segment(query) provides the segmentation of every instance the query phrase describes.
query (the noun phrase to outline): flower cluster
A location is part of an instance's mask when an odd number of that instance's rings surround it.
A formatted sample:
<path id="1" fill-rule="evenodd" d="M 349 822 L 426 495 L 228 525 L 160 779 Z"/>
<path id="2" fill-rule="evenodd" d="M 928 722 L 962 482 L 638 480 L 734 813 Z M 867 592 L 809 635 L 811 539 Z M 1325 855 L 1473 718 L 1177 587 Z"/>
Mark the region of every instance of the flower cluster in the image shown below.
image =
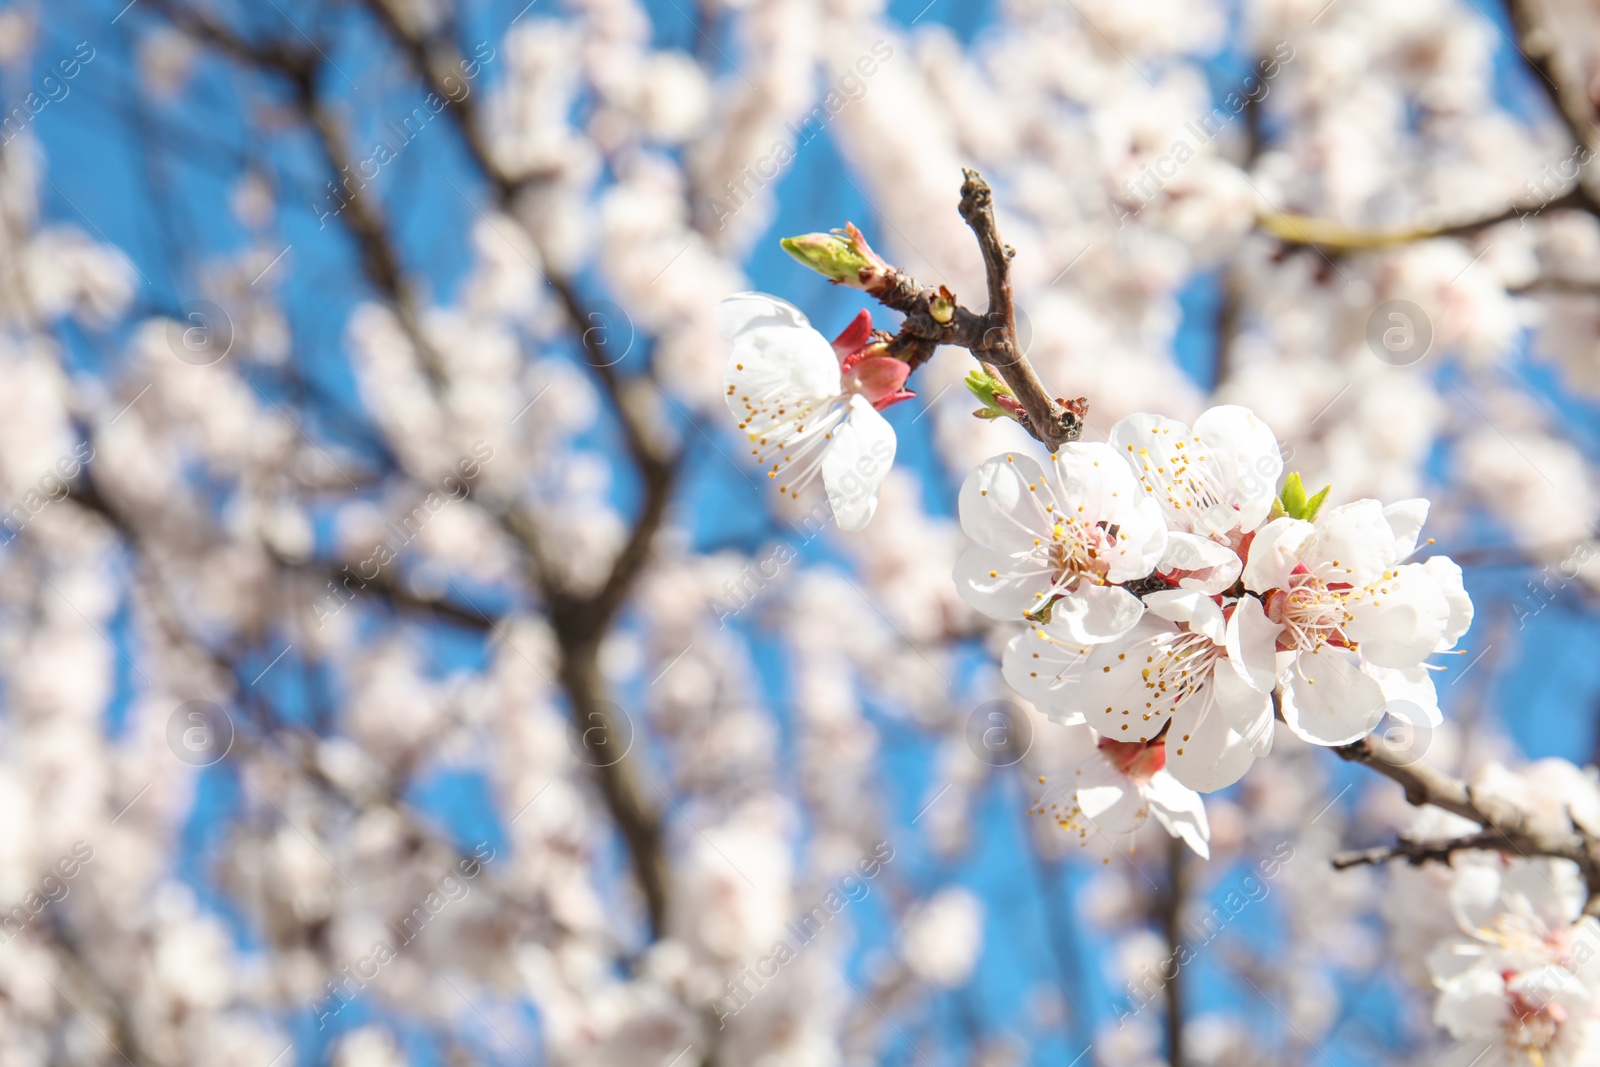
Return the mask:
<path id="1" fill-rule="evenodd" d="M 1600 1055 L 1600 923 L 1582 913 L 1586 892 L 1572 865 L 1546 860 L 1470 865 L 1460 872 L 1448 898 L 1460 932 L 1440 943 L 1427 960 L 1438 995 L 1434 1021 L 1475 1052 L 1486 1042 L 1497 1054 L 1482 1061 L 1494 1065 L 1542 1064 L 1546 1067 L 1594 1062 Z"/>
<path id="2" fill-rule="evenodd" d="M 965 480 L 959 502 L 962 527 L 975 544 L 956 562 L 955 579 L 966 602 L 990 617 L 1028 623 L 1004 650 L 1003 673 L 1009 683 L 1055 721 L 1092 726 L 1101 739 L 1096 781 L 1111 767 L 1136 814 L 1156 806 L 1164 822 L 1195 805 L 1185 796 L 1172 803 L 1163 770 L 1189 791 L 1211 792 L 1236 782 L 1272 746 L 1276 691 L 1287 727 L 1309 743 L 1345 745 L 1373 731 L 1386 713 L 1410 725 L 1438 725 L 1440 717 L 1427 657 L 1453 647 L 1473 616 L 1457 565 L 1441 555 L 1411 564 L 1428 505 L 1420 499 L 1385 506 L 1366 499 L 1323 510 L 1325 491 L 1308 500 L 1296 474 L 1277 487 L 1284 465 L 1276 439 L 1263 422 L 1243 407 L 1223 406 L 1204 412 L 1193 428 L 1155 415 L 1131 415 L 1112 428 L 1109 443 L 1068 443 L 1044 465 L 1010 452 L 987 461 Z M 1091 817 L 1096 801 L 1077 803 Z"/>
<path id="3" fill-rule="evenodd" d="M 1461 851 L 1448 864 L 1394 869 L 1394 885 L 1385 907 L 1401 962 L 1414 979 L 1435 991 L 1434 1021 L 1460 1044 L 1450 1062 L 1474 1061 L 1485 1067 L 1563 1067 L 1600 1061 L 1600 922 L 1585 913 L 1588 890 L 1576 865 L 1566 860 Z M 1560 759 L 1546 759 L 1515 771 L 1492 763 L 1475 775 L 1471 784 L 1475 797 L 1511 800 L 1530 813 L 1531 827 L 1558 834 L 1600 830 L 1600 791 L 1594 775 Z M 1411 838 L 1441 841 L 1477 831 L 1476 825 L 1434 809 L 1423 809 L 1411 830 Z"/>
<path id="4" fill-rule="evenodd" d="M 1029 624 L 1006 647 L 1002 666 L 1007 681 L 1055 721 L 1092 726 L 1102 740 L 1093 778 L 1126 782 L 1116 799 L 1078 799 L 1073 819 L 1118 811 L 1125 795 L 1133 828 L 1153 804 L 1167 823 L 1200 807 L 1182 791 L 1211 792 L 1236 782 L 1272 746 L 1276 691 L 1283 720 L 1296 735 L 1317 745 L 1345 745 L 1370 733 L 1387 714 L 1415 728 L 1441 722 L 1427 657 L 1452 648 L 1473 617 L 1459 567 L 1442 555 L 1411 563 L 1429 505 L 1419 498 L 1390 505 L 1363 499 L 1323 510 L 1328 489 L 1308 498 L 1297 474 L 1283 477 L 1282 451 L 1269 427 L 1245 407 L 1220 406 L 1203 413 L 1192 428 L 1158 415 L 1134 414 L 1114 425 L 1106 443 L 1069 443 L 1049 457 L 1048 469 L 1027 455 L 1007 453 L 984 462 L 963 483 L 958 504 L 962 529 L 975 544 L 956 561 L 955 579 L 962 598 L 985 616 Z M 819 473 L 839 527 L 857 531 L 870 520 L 896 441 L 880 410 L 906 397 L 909 365 L 887 353 L 864 310 L 831 344 L 793 306 L 765 294 L 744 293 L 722 302 L 718 315 L 732 345 L 725 394 L 757 461 L 794 498 Z"/>
<path id="5" fill-rule="evenodd" d="M 1106 443 L 1069 442 L 1042 464 L 1026 454 L 1006 453 L 982 463 L 964 482 L 958 499 L 961 527 L 974 544 L 955 562 L 954 579 L 966 603 L 993 619 L 1028 624 L 1006 647 L 1001 668 L 1010 685 L 1058 723 L 1093 728 L 1099 743 L 1086 779 L 1080 767 L 1075 797 L 1054 811 L 1064 825 L 1122 834 L 1137 829 L 1152 810 L 1169 830 L 1205 852 L 1205 811 L 1195 794 L 1230 786 L 1271 749 L 1277 716 L 1301 739 L 1323 746 L 1347 745 L 1371 732 L 1386 715 L 1416 728 L 1441 722 L 1428 656 L 1452 649 L 1473 618 L 1459 567 L 1442 555 L 1411 563 L 1428 509 L 1426 500 L 1356 501 L 1324 509 L 1329 489 L 1308 497 L 1297 473 L 1287 475 L 1275 434 L 1248 408 L 1221 405 L 1204 412 L 1191 427 L 1162 416 L 1136 413 L 1115 424 Z M 839 527 L 859 531 L 870 519 L 894 452 L 895 434 L 878 412 L 907 396 L 909 365 L 890 354 L 864 311 L 830 344 L 794 307 L 769 295 L 744 292 L 720 305 L 721 329 L 732 340 L 724 397 L 768 477 L 794 498 L 819 473 Z"/>

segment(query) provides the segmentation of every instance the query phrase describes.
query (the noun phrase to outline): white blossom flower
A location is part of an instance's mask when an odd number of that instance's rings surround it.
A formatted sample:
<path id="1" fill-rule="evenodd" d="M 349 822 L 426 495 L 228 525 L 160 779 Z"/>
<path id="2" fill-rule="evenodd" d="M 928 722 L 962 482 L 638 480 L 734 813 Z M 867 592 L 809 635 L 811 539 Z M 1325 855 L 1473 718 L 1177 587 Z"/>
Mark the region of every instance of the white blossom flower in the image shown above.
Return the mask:
<path id="1" fill-rule="evenodd" d="M 1460 1041 L 1472 1044 L 1483 1064 L 1570 1067 L 1595 1063 L 1600 1051 L 1600 922 L 1581 914 L 1587 892 L 1571 863 L 1541 860 L 1467 866 L 1458 872 L 1449 899 L 1462 933 L 1441 943 L 1427 959 L 1439 995 L 1434 1020 Z"/>
<path id="2" fill-rule="evenodd" d="M 1210 831 L 1201 797 L 1166 770 L 1167 751 L 1163 742 L 1124 742 L 1102 737 L 1097 740 L 1096 751 L 1075 768 L 1064 797 L 1060 788 L 1048 784 L 1035 812 L 1051 816 L 1064 829 L 1077 831 L 1084 847 L 1093 845 L 1097 837 L 1121 849 L 1132 844 L 1131 838 L 1152 814 L 1171 836 L 1182 840 L 1201 856 L 1208 859 Z"/>
<path id="3" fill-rule="evenodd" d="M 900 933 L 901 954 L 911 972 L 926 982 L 945 988 L 958 988 L 968 980 L 982 948 L 984 911 L 982 900 L 965 887 L 950 887 L 939 891 L 908 914 Z"/>
<path id="4" fill-rule="evenodd" d="M 872 345 L 870 314 L 865 311 L 831 345 L 792 304 L 762 293 L 741 293 L 721 301 L 717 310 L 720 329 L 733 343 L 725 374 L 726 401 L 752 445 L 751 451 L 771 479 L 779 480 L 779 491 L 794 497 L 820 473 L 830 507 L 841 530 L 863 529 L 876 510 L 878 489 L 894 460 L 896 434 L 878 411 L 913 394 L 902 389 L 910 366 Z"/>
<path id="5" fill-rule="evenodd" d="M 1432 727 L 1440 721 L 1436 697 L 1424 661 L 1432 653 L 1451 649 L 1472 622 L 1472 605 L 1462 585 L 1460 568 L 1446 557 L 1435 556 L 1422 563 L 1400 562 L 1414 552 L 1428 502 L 1410 499 L 1385 507 L 1373 500 L 1362 500 L 1324 511 L 1314 523 L 1286 517 L 1270 521 L 1250 540 L 1244 585 L 1261 596 L 1268 618 L 1279 626 L 1280 674 L 1284 679 L 1283 715 L 1290 728 L 1305 740 L 1324 745 L 1348 744 L 1374 729 L 1386 711 L 1408 723 L 1419 715 Z"/>
<path id="6" fill-rule="evenodd" d="M 1130 464 L 1145 493 L 1159 505 L 1171 529 L 1165 553 L 1156 568 L 1164 575 L 1173 575 L 1180 586 L 1217 594 L 1232 586 L 1240 574 L 1240 539 L 1260 526 L 1270 514 L 1283 463 L 1277 440 L 1265 423 L 1246 407 L 1228 405 L 1211 408 L 1197 419 L 1192 431 L 1182 423 L 1157 415 L 1141 413 L 1128 416 L 1114 425 L 1108 439 L 1115 450 Z"/>
<path id="7" fill-rule="evenodd" d="M 959 499 L 961 526 L 976 543 L 957 560 L 954 578 L 965 601 L 993 619 L 1011 620 L 1045 613 L 1073 641 L 1086 644 L 1107 640 L 1129 629 L 1144 611 L 1139 599 L 1118 584 L 1149 575 L 1165 546 L 1167 533 L 1158 506 L 1140 495 L 1137 482 L 1109 445 L 1071 442 L 1054 455 L 1049 476 L 1032 458 L 1010 452 L 983 463 L 963 484 Z"/>
<path id="8" fill-rule="evenodd" d="M 1147 612 L 1130 631 L 1101 645 L 1077 645 L 1055 623 L 1034 627 L 1010 641 L 1003 659 L 1003 673 L 1009 683 L 1044 713 L 1065 724 L 1087 722 L 1105 735 L 1140 744 L 1158 736 L 1169 743 L 1166 758 L 1174 776 L 1187 787 L 1208 793 L 1236 782 L 1255 759 L 1271 751 L 1273 714 L 1270 695 L 1275 679 L 1274 627 L 1257 599 L 1248 596 L 1223 609 L 1213 598 L 1185 589 L 1146 594 Z"/>

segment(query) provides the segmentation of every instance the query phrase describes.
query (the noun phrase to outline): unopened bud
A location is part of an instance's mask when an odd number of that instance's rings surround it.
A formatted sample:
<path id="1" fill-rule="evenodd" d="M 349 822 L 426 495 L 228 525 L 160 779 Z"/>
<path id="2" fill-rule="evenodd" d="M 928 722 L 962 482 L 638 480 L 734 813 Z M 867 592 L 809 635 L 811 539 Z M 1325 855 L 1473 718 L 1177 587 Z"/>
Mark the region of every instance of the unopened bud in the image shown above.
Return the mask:
<path id="1" fill-rule="evenodd" d="M 1003 381 L 991 375 L 985 370 L 979 369 L 968 373 L 965 383 L 970 391 L 985 407 L 974 413 L 978 418 L 990 419 L 1006 417 L 1017 419 L 1025 412 L 1022 406 L 1011 393 Z"/>
<path id="2" fill-rule="evenodd" d="M 871 292 L 882 286 L 891 269 L 870 247 L 861 233 L 853 224 L 847 223 L 845 230 L 828 233 L 815 233 L 780 239 L 780 245 L 796 260 L 835 283 Z"/>

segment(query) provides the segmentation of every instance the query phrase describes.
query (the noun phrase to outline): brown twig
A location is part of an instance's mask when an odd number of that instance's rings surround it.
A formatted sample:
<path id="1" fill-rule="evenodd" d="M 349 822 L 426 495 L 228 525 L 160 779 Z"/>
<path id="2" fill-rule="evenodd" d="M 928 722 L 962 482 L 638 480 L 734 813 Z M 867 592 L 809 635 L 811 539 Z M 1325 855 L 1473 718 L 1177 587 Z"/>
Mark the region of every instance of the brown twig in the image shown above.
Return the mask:
<path id="1" fill-rule="evenodd" d="M 1517 49 L 1564 124 L 1574 144 L 1587 150 L 1592 145 L 1596 116 L 1594 105 L 1582 88 L 1564 80 L 1556 67 L 1557 52 L 1560 42 L 1559 34 L 1539 22 L 1533 0 L 1507 0 L 1507 8 L 1516 38 Z M 1579 189 L 1584 189 L 1580 176 Z"/>
<path id="2" fill-rule="evenodd" d="M 1600 200 L 1585 181 L 1580 167 L 1573 188 L 1551 199 L 1508 205 L 1504 212 L 1438 227 L 1412 227 L 1381 231 L 1363 231 L 1328 220 L 1289 215 L 1268 216 L 1261 220 L 1262 228 L 1284 243 L 1311 246 L 1327 254 L 1375 249 L 1432 238 L 1470 236 L 1505 222 L 1553 210 L 1581 210 L 1600 219 Z M 1535 11 L 1537 0 L 1506 0 L 1516 39 L 1516 48 L 1564 126 L 1576 150 L 1586 153 L 1585 163 L 1592 158 L 1597 115 L 1596 105 L 1582 87 L 1563 77 L 1556 64 L 1560 38 L 1557 32 L 1541 23 Z"/>
<path id="3" fill-rule="evenodd" d="M 1401 859 L 1415 867 L 1427 862 L 1448 863 L 1455 853 L 1463 851 L 1498 851 L 1510 854 L 1518 853 L 1513 843 L 1493 829 L 1460 837 L 1434 840 L 1418 840 L 1403 836 L 1394 844 L 1336 853 L 1331 860 L 1331 865 L 1339 871 L 1358 866 L 1376 866 Z"/>
<path id="4" fill-rule="evenodd" d="M 1170 837 L 1167 842 L 1168 887 L 1162 898 L 1160 918 L 1170 960 L 1179 961 L 1184 951 L 1182 921 L 1189 887 L 1187 870 L 1189 845 L 1179 837 Z M 1183 1025 L 1185 999 L 1183 985 L 1185 968 L 1177 966 L 1171 979 L 1166 981 L 1164 987 L 1166 1002 L 1165 1028 L 1169 1067 L 1182 1067 L 1186 1061 Z"/>
<path id="5" fill-rule="evenodd" d="M 915 371 L 940 344 L 966 348 L 981 362 L 998 373 L 1024 410 L 1018 421 L 1052 451 L 1080 437 L 1087 400 L 1070 401 L 1051 397 L 1018 343 L 1009 265 L 1015 251 L 1001 240 L 995 218 L 992 189 L 976 170 L 968 168 L 964 172 L 959 211 L 976 237 L 985 263 L 988 305 L 982 314 L 955 303 L 947 290 L 921 286 L 909 274 L 890 267 L 883 284 L 869 291 L 879 302 L 906 315 L 899 335 L 890 342 L 890 352 L 908 361 Z"/>
<path id="6" fill-rule="evenodd" d="M 1413 755 L 1374 735 L 1334 749 L 1341 758 L 1364 765 L 1402 786 L 1408 802 L 1415 806 L 1431 805 L 1473 822 L 1485 832 L 1459 840 L 1480 839 L 1480 843 L 1457 845 L 1451 852 L 1473 848 L 1488 849 L 1526 858 L 1547 857 L 1568 860 L 1580 867 L 1590 897 L 1586 912 L 1600 915 L 1600 843 L 1581 832 L 1552 832 L 1536 827 L 1528 814 L 1504 799 L 1475 795 L 1470 785 L 1416 760 Z M 1404 854 L 1405 842 L 1395 846 Z"/>
<path id="7" fill-rule="evenodd" d="M 528 552 L 562 655 L 560 681 L 567 695 L 574 727 L 590 745 L 595 736 L 591 727 L 606 726 L 606 738 L 616 737 L 596 662 L 600 640 L 620 610 L 649 557 L 655 534 L 662 528 L 680 460 L 661 451 L 623 393 L 623 384 L 605 352 L 594 352 L 586 311 L 571 281 L 551 273 L 549 279 L 614 408 L 644 487 L 644 500 L 611 572 L 593 595 L 566 593 L 540 553 L 533 524 L 502 515 L 502 522 Z M 181 29 L 241 61 L 287 78 L 296 91 L 296 100 L 337 178 L 349 163 L 341 125 L 323 103 L 317 85 L 318 58 L 283 44 L 251 42 L 220 23 L 173 0 L 159 0 L 158 8 Z M 663 935 L 671 898 L 661 820 L 644 793 L 631 756 L 613 761 L 596 759 L 596 781 L 628 849 L 645 903 L 652 936 Z M 451 99 L 450 113 L 505 212 L 514 216 L 515 199 L 533 179 L 513 179 L 502 172 L 493 159 L 471 98 L 448 92 L 446 81 L 460 68 L 461 58 L 447 40 L 417 36 L 388 0 L 369 0 L 369 6 L 416 65 L 429 88 Z M 441 380 L 442 365 L 423 333 L 381 210 L 361 189 L 345 189 L 349 196 L 338 215 L 359 245 L 366 276 L 389 301 L 435 384 Z M 427 608 L 465 620 L 446 605 L 434 603 Z"/>

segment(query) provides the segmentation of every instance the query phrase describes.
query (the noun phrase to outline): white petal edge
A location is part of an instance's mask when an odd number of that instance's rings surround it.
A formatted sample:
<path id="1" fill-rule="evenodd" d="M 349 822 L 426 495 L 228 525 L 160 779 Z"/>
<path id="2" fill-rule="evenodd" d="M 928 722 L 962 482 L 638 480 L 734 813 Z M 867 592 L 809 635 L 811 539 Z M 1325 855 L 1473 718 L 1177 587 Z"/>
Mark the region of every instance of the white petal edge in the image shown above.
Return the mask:
<path id="1" fill-rule="evenodd" d="M 849 410 L 845 418 L 835 430 L 821 461 L 821 476 L 836 522 L 843 531 L 858 531 L 863 529 L 876 511 L 878 492 L 892 465 L 896 449 L 896 438 L 892 428 L 863 396 L 851 395 Z"/>

